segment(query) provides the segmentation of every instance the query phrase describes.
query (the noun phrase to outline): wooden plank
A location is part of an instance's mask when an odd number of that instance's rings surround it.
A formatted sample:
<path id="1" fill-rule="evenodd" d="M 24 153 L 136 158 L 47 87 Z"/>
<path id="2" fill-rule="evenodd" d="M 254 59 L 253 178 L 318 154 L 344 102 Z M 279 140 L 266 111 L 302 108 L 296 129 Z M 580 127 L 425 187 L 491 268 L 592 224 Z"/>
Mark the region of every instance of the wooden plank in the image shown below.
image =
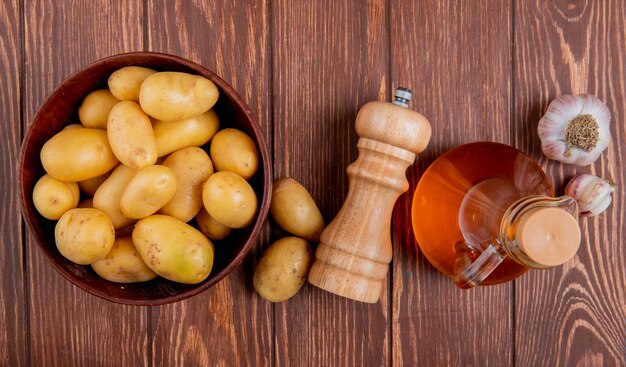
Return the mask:
<path id="1" fill-rule="evenodd" d="M 211 69 L 232 85 L 242 96 L 256 116 L 264 131 L 270 150 L 272 146 L 270 107 L 270 65 L 268 29 L 269 13 L 267 2 L 263 0 L 241 1 L 192 1 L 180 0 L 171 2 L 151 1 L 147 2 L 148 30 L 148 49 L 180 55 Z M 153 365 L 270 365 L 273 359 L 272 344 L 272 306 L 255 295 L 252 285 L 252 277 L 258 255 L 256 251 L 269 241 L 267 228 L 259 238 L 257 246 L 240 266 L 226 278 L 209 290 L 188 300 L 177 304 L 152 308 L 153 347 Z"/>
<path id="2" fill-rule="evenodd" d="M 272 8 L 272 27 L 274 78 L 273 83 L 275 158 L 275 178 L 292 177 L 302 183 L 311 193 L 328 222 L 338 211 L 347 193 L 348 179 L 344 169 L 357 157 L 356 145 L 358 138 L 354 130 L 354 122 L 359 108 L 368 101 L 388 99 L 388 58 L 387 1 L 325 2 L 295 2 L 284 0 L 274 2 Z M 328 365 L 385 365 L 389 364 L 388 293 L 384 289 L 380 303 L 370 305 L 356 302 L 325 292 L 308 284 L 293 298 L 275 306 L 276 329 L 275 333 L 277 365 Z M 285 235 L 283 231 L 275 239 Z"/>
<path id="3" fill-rule="evenodd" d="M 102 300 L 75 287 L 55 272 L 36 248 L 33 238 L 29 238 L 28 257 L 27 262 L 30 305 L 31 345 L 32 365 L 146 365 L 148 348 L 147 337 L 147 308 L 124 306 Z M 49 0 L 28 3 L 24 8 L 25 30 L 25 71 L 24 94 L 25 122 L 30 121 L 48 93 L 73 72 L 96 59 L 116 53 L 142 49 L 142 1 L 103 1 L 99 3 Z"/>
<path id="4" fill-rule="evenodd" d="M 613 204 L 606 213 L 596 218 L 581 220 L 583 241 L 576 257 L 562 267 L 530 274 L 516 284 L 516 362 L 520 365 L 602 365 L 609 366 L 626 365 L 626 248 L 623 243 L 626 230 L 624 201 L 626 176 L 625 155 L 626 129 L 623 123 L 626 106 L 626 64 L 623 53 L 626 40 L 623 30 L 626 25 L 626 9 L 622 1 L 576 2 L 563 2 L 555 3 L 537 0 L 515 2 L 515 24 L 514 123 L 518 130 L 514 143 L 540 161 L 559 190 L 573 174 L 587 172 L 615 179 L 619 184 Z M 586 92 L 593 94 L 606 102 L 613 116 L 611 129 L 613 140 L 608 149 L 594 165 L 587 167 L 577 167 L 547 160 L 542 154 L 536 130 L 537 123 L 552 99 L 563 94 L 577 94 Z"/>
<path id="5" fill-rule="evenodd" d="M 420 254 L 412 232 L 411 217 L 412 194 L 422 173 L 437 156 L 460 144 L 483 140 L 509 143 L 510 95 L 509 77 L 511 72 L 510 55 L 511 45 L 510 2 L 500 2 L 495 7 L 492 1 L 437 1 L 408 2 L 391 0 L 391 71 L 393 87 L 402 86 L 411 88 L 414 92 L 412 107 L 428 117 L 434 130 L 429 147 L 418 157 L 418 161 L 408 172 L 411 189 L 397 202 L 393 225 L 394 255 L 393 270 L 392 327 L 393 342 L 392 347 L 393 365 L 418 365 L 433 366 L 456 365 L 504 366 L 512 364 L 512 284 L 464 290 L 457 289 L 452 281 L 439 272 Z"/>
<path id="6" fill-rule="evenodd" d="M 0 133 L 3 137 L 0 143 L 0 154 L 3 158 L 0 167 L 2 178 L 0 182 L 0 199 L 3 204 L 0 214 L 0 232 L 2 236 L 0 251 L 3 255 L 0 259 L 0 365 L 8 366 L 24 365 L 28 363 L 28 339 L 29 327 L 26 312 L 25 276 L 23 266 L 23 246 L 21 220 L 18 193 L 18 160 L 21 137 L 20 119 L 22 112 L 21 98 L 23 77 L 21 73 L 22 57 L 22 39 L 19 0 L 0 2 L 0 103 L 3 107 L 0 113 Z"/>

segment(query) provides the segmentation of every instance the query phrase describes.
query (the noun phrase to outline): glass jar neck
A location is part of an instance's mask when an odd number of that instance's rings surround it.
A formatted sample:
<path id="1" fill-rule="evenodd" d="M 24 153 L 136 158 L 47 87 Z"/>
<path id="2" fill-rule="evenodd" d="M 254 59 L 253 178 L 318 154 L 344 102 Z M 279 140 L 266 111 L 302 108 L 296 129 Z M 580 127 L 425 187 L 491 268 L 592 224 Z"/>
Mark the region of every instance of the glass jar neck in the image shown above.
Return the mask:
<path id="1" fill-rule="evenodd" d="M 578 206 L 576 202 L 572 197 L 566 196 L 555 198 L 542 195 L 531 196 L 520 199 L 509 207 L 503 216 L 500 224 L 499 243 L 499 250 L 506 254 L 512 259 L 518 263 L 529 268 L 538 269 L 544 269 L 554 267 L 538 263 L 529 257 L 520 246 L 517 235 L 520 224 L 524 217 L 529 215 L 538 208 L 558 208 L 566 211 L 575 218 L 578 218 Z"/>

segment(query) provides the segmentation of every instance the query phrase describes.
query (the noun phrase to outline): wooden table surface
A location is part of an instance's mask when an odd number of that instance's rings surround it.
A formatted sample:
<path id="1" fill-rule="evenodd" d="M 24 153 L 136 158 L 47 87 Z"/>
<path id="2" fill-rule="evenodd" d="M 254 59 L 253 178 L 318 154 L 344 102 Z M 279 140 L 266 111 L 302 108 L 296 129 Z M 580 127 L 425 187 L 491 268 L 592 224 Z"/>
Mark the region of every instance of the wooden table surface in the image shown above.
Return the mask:
<path id="1" fill-rule="evenodd" d="M 0 4 L 0 151 L 2 158 L 0 230 L 0 366 L 87 365 L 133 366 L 264 365 L 321 366 L 359 365 L 454 366 L 626 366 L 626 225 L 624 149 L 626 142 L 626 3 L 619 0 L 536 0 L 312 1 L 290 0 L 138 1 L 3 0 Z M 395 207 L 392 232 L 394 256 L 380 303 L 368 305 L 337 297 L 308 285 L 293 299 L 276 305 L 264 301 L 252 290 L 252 274 L 263 248 L 283 234 L 271 220 L 245 263 L 215 287 L 186 301 L 159 307 L 130 307 L 107 302 L 74 287 L 57 274 L 37 250 L 22 221 L 19 208 L 17 161 L 21 140 L 33 116 L 50 91 L 73 72 L 95 60 L 114 54 L 139 50 L 159 51 L 182 56 L 214 70 L 237 89 L 257 116 L 269 143 L 275 178 L 291 176 L 307 186 L 328 221 L 339 210 L 348 189 L 345 167 L 357 157 L 354 121 L 358 109 L 369 100 L 389 100 L 394 87 L 405 86 L 415 90 L 412 107 L 427 116 L 433 125 L 432 143 L 408 172 L 412 192 L 423 171 L 437 156 L 462 143 L 486 140 L 511 144 L 538 160 L 558 189 L 575 173 L 588 172 L 615 179 L 620 184 L 611 208 L 600 217 L 581 221 L 584 241 L 576 257 L 560 268 L 533 272 L 507 284 L 462 291 L 431 266 L 419 252 L 410 227 L 410 193 L 402 196 Z M 606 102 L 612 113 L 613 142 L 594 166 L 578 168 L 559 164 L 542 157 L 536 126 L 548 103 L 559 94 L 592 92 Z"/>

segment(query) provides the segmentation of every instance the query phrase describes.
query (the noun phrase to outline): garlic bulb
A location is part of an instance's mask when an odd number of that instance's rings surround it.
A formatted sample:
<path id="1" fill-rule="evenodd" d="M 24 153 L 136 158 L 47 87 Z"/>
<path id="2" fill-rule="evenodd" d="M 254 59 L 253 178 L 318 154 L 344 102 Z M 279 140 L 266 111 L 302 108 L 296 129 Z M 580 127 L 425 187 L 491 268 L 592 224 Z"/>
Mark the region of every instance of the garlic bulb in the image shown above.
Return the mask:
<path id="1" fill-rule="evenodd" d="M 560 96 L 551 102 L 547 111 L 538 124 L 538 133 L 542 143 L 542 149 L 546 157 L 563 162 L 583 166 L 588 165 L 595 161 L 608 146 L 610 138 L 610 126 L 611 114 L 607 106 L 595 96 L 588 94 L 576 95 L 567 95 Z"/>
<path id="2" fill-rule="evenodd" d="M 575 176 L 570 180 L 565 189 L 565 194 L 574 198 L 578 203 L 581 217 L 591 216 L 595 216 L 605 211 L 612 202 L 612 198 L 611 194 L 615 191 L 616 184 L 612 181 L 594 176 L 590 174 L 580 174 Z"/>

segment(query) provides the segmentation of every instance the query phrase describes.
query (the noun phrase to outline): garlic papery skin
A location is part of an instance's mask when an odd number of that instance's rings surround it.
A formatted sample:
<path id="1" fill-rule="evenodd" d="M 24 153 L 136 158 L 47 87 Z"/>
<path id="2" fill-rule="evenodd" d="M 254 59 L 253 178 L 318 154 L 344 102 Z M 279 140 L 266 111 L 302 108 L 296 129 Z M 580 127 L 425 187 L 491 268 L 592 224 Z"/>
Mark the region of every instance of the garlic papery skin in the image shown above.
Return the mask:
<path id="1" fill-rule="evenodd" d="M 595 216 L 605 211 L 612 202 L 612 193 L 615 191 L 616 185 L 613 181 L 597 177 L 590 174 L 580 174 L 575 176 L 570 180 L 565 189 L 565 194 L 574 198 L 577 202 L 579 206 L 579 216 L 584 217 Z"/>
<path id="2" fill-rule="evenodd" d="M 574 95 L 564 95 L 552 100 L 545 114 L 538 123 L 538 134 L 542 144 L 542 149 L 547 158 L 566 163 L 585 166 L 594 162 L 607 147 L 611 138 L 610 131 L 611 114 L 607 106 L 598 98 L 589 94 Z"/>

